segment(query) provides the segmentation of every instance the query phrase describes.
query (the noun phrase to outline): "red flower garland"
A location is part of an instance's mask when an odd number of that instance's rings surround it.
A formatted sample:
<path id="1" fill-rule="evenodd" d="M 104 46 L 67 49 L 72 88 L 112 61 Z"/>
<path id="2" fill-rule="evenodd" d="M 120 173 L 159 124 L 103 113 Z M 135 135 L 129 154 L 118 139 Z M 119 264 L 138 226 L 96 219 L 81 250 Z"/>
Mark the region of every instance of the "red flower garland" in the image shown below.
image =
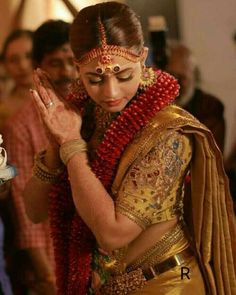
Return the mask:
<path id="1" fill-rule="evenodd" d="M 50 221 L 55 254 L 58 295 L 86 295 L 89 283 L 92 246 L 94 241 L 93 235 L 77 213 L 72 200 L 70 186 L 65 172 L 62 176 L 58 185 L 55 185 L 50 194 Z M 96 156 L 91 165 L 94 173 L 99 178 L 106 189 L 109 189 L 114 177 L 119 160 L 126 146 L 134 137 L 140 129 L 144 127 L 157 112 L 172 102 L 178 94 L 179 86 L 175 78 L 167 73 L 159 71 L 157 71 L 157 81 L 136 97 L 111 124 L 105 133 L 103 141 L 96 150 Z M 74 94 L 68 99 L 74 101 L 80 110 L 87 98 L 84 94 L 78 98 Z"/>

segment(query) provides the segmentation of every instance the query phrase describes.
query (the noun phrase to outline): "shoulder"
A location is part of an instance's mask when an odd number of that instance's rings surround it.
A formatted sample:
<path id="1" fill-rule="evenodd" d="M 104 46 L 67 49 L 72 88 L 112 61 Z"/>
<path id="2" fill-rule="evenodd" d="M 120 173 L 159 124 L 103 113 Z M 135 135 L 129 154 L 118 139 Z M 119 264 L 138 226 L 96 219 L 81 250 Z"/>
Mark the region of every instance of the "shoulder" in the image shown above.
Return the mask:
<path id="1" fill-rule="evenodd" d="M 201 124 L 199 120 L 187 111 L 180 107 L 176 105 L 172 104 L 164 108 L 164 109 L 157 113 L 147 126 L 147 128 L 152 128 L 154 133 L 157 130 L 173 129 L 174 128 L 178 129 L 184 126 L 194 126 L 200 128 L 204 128 L 206 127 L 202 124 Z"/>

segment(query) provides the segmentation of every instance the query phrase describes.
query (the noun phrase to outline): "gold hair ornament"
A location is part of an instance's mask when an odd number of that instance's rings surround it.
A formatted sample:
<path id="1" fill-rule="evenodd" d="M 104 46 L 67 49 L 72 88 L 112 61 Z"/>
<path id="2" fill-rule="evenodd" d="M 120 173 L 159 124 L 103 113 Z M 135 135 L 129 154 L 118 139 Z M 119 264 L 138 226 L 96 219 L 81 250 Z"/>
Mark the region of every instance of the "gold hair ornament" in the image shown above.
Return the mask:
<path id="1" fill-rule="evenodd" d="M 120 65 L 118 64 L 112 64 L 112 55 L 119 56 L 120 56 L 130 61 L 135 63 L 141 60 L 142 59 L 144 50 L 143 49 L 140 55 L 139 55 L 124 47 L 115 45 L 108 45 L 106 36 L 105 29 L 100 18 L 99 19 L 98 24 L 101 43 L 101 47 L 92 49 L 92 50 L 78 59 L 75 59 L 75 63 L 79 66 L 88 64 L 89 63 L 94 59 L 98 57 L 99 58 L 98 62 L 98 66 L 96 68 L 96 72 L 99 74 L 103 74 L 107 72 L 109 72 L 116 73 L 120 71 Z"/>

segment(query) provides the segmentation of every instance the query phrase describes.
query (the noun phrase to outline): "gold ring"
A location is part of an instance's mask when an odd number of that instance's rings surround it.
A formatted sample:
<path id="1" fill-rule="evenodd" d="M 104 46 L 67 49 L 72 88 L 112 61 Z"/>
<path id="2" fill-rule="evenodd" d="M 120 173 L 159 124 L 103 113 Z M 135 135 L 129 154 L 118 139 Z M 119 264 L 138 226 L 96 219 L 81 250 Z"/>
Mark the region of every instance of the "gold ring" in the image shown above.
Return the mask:
<path id="1" fill-rule="evenodd" d="M 48 108 L 49 108 L 53 106 L 55 104 L 51 101 L 45 105 L 47 109 Z"/>

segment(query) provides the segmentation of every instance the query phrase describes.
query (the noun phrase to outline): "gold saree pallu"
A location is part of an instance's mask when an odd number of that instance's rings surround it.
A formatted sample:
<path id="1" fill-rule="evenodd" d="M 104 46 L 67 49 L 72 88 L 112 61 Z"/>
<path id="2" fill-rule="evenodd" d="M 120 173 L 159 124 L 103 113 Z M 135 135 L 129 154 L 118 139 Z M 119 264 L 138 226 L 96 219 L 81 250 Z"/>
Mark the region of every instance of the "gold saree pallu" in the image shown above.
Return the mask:
<path id="1" fill-rule="evenodd" d="M 140 137 L 129 146 L 127 147 L 119 164 L 119 168 L 112 186 L 113 191 L 115 195 L 119 195 L 119 190 L 127 171 L 140 155 L 145 155 L 152 147 L 154 142 L 161 132 L 166 132 L 166 130 L 174 130 L 186 135 L 191 135 L 194 141 L 194 155 L 192 160 L 190 169 L 191 177 L 191 197 L 190 202 L 192 210 L 189 212 L 185 211 L 185 216 L 190 234 L 194 239 L 198 260 L 208 289 L 208 293 L 212 295 L 231 295 L 236 294 L 236 234 L 235 217 L 232 199 L 230 195 L 228 180 L 224 170 L 222 156 L 215 143 L 212 133 L 202 124 L 187 112 L 176 106 L 172 105 L 163 109 L 144 130 Z M 154 294 L 165 294 L 158 291 Z M 165 276 L 168 281 L 169 277 Z M 147 130 L 146 135 L 144 131 Z"/>

